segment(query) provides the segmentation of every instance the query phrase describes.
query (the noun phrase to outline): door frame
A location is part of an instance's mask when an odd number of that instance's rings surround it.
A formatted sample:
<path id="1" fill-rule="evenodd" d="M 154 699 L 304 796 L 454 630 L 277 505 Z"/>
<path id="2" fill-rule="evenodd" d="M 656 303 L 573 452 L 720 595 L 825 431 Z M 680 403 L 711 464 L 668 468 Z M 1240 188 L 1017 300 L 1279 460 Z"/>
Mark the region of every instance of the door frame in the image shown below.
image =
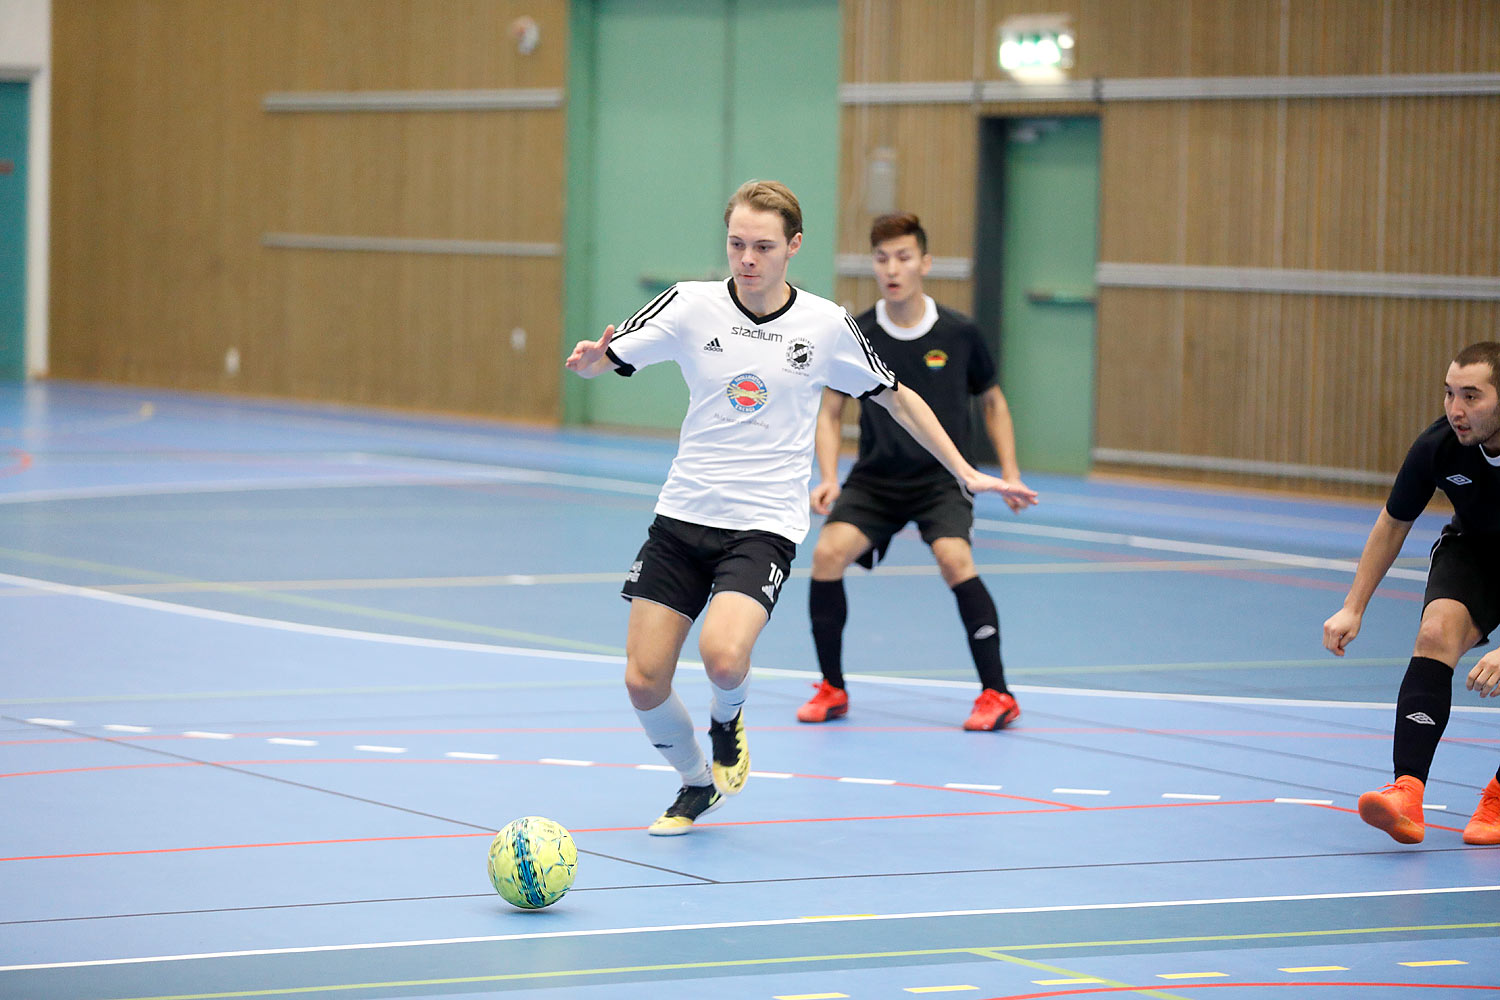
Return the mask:
<path id="1" fill-rule="evenodd" d="M 48 252 L 49 216 L 50 87 L 45 66 L 26 63 L 0 63 L 0 82 L 21 83 L 27 87 L 26 212 L 23 301 L 23 379 L 46 375 L 48 354 Z"/>

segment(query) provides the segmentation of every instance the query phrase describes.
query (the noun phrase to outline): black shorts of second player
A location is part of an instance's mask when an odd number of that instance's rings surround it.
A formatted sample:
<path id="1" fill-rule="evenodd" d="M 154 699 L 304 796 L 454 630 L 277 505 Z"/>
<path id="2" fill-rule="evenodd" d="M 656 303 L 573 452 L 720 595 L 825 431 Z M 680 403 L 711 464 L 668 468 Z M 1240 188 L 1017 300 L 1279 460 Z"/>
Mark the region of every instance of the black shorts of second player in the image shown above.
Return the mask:
<path id="1" fill-rule="evenodd" d="M 1500 624 L 1500 547 L 1483 543 L 1449 525 L 1445 527 L 1431 551 L 1431 560 L 1423 607 L 1437 599 L 1452 599 L 1464 605 L 1481 634 L 1478 645 L 1487 643 L 1491 632 Z"/>
<path id="2" fill-rule="evenodd" d="M 641 599 L 660 604 L 694 621 L 714 594 L 722 592 L 742 593 L 758 601 L 770 617 L 796 554 L 796 544 L 781 535 L 761 530 L 733 530 L 706 526 L 658 515 L 648 530 L 648 538 L 637 555 L 620 594 L 628 600 Z"/>
<path id="3" fill-rule="evenodd" d="M 871 549 L 856 560 L 869 569 L 884 556 L 894 535 L 911 521 L 917 525 L 922 540 L 930 546 L 939 538 L 956 537 L 970 542 L 974 518 L 972 497 L 952 478 L 914 483 L 890 483 L 876 480 L 851 478 L 844 485 L 827 520 L 848 523 L 859 529 L 872 543 Z"/>

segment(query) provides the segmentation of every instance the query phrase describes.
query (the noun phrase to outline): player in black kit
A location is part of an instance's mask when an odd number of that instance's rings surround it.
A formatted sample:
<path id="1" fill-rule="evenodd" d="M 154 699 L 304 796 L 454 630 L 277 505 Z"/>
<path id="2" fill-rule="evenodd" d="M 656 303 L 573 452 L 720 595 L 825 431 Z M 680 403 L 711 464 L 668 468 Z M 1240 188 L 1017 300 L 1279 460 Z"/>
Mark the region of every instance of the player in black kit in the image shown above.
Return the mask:
<path id="1" fill-rule="evenodd" d="M 1361 817 L 1402 844 L 1420 843 L 1425 833 L 1422 799 L 1429 768 L 1451 712 L 1453 671 L 1461 656 L 1485 641 L 1500 622 L 1500 397 L 1495 384 L 1500 368 L 1500 343 L 1482 342 L 1464 348 L 1451 363 L 1445 379 L 1445 416 L 1432 424 L 1413 443 L 1361 555 L 1352 586 L 1342 608 L 1324 623 L 1324 646 L 1338 656 L 1357 635 L 1368 602 L 1398 554 L 1413 522 L 1439 488 L 1447 495 L 1456 512 L 1433 547 L 1422 616 L 1413 654 L 1398 694 L 1393 755 L 1395 781 L 1381 790 L 1364 793 L 1357 802 Z M 1465 844 L 1500 844 L 1500 773 L 1483 790 L 1478 807 L 1462 834 Z M 1500 650 L 1492 650 L 1469 671 L 1465 687 L 1482 697 L 1500 694 Z"/>
<path id="2" fill-rule="evenodd" d="M 836 476 L 845 395 L 826 389 L 818 420 L 817 459 L 822 481 L 810 493 L 815 511 L 829 515 L 814 549 L 809 605 L 814 641 L 823 679 L 813 697 L 797 711 L 800 722 L 822 722 L 845 715 L 849 704 L 842 671 L 842 635 L 848 611 L 842 575 L 854 560 L 871 569 L 883 555 L 895 533 L 914 521 L 955 598 L 982 688 L 964 729 L 995 731 L 1014 721 L 1021 713 L 1003 678 L 997 608 L 977 572 L 972 555 L 973 500 L 957 481 L 879 407 L 861 406 L 859 456 L 842 489 Z M 883 298 L 855 322 L 902 383 L 918 388 L 952 440 L 964 449 L 970 437 L 970 397 L 977 396 L 1006 481 L 1020 484 L 1011 417 L 996 380 L 996 367 L 977 327 L 966 317 L 938 305 L 923 292 L 923 278 L 932 267 L 925 233 L 916 215 L 905 213 L 877 217 L 871 231 L 873 265 Z M 1009 507 L 1018 512 L 1030 502 L 1006 497 Z"/>

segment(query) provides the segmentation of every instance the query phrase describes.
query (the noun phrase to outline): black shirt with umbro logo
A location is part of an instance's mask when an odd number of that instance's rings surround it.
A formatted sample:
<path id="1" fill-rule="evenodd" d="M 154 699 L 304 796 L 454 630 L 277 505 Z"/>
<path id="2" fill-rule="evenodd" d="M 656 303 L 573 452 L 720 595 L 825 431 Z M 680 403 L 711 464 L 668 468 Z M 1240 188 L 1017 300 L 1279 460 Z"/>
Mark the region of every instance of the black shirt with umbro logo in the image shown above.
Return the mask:
<path id="1" fill-rule="evenodd" d="M 1386 512 L 1399 521 L 1413 521 L 1423 512 L 1436 489 L 1441 489 L 1452 503 L 1455 512 L 1451 522 L 1455 528 L 1468 534 L 1480 536 L 1487 542 L 1500 545 L 1500 467 L 1490 461 L 1500 462 L 1500 456 L 1486 456 L 1480 445 L 1462 445 L 1444 416 L 1437 420 L 1418 436 L 1406 456 L 1386 503 Z"/>

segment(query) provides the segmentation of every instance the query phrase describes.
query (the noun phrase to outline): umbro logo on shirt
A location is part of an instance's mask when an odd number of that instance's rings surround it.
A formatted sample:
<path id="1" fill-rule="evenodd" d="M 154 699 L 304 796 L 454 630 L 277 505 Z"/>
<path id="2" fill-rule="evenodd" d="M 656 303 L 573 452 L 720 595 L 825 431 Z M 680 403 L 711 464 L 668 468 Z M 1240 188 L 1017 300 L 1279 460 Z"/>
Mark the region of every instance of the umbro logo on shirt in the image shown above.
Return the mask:
<path id="1" fill-rule="evenodd" d="M 703 350 L 709 352 L 717 352 L 722 353 L 723 349 L 719 342 L 719 338 L 715 338 L 705 344 Z"/>
<path id="2" fill-rule="evenodd" d="M 1457 485 L 1468 485 L 1473 481 L 1462 474 L 1456 474 L 1451 476 L 1446 477 L 1447 481 L 1451 482 Z"/>
<path id="3" fill-rule="evenodd" d="M 1409 720 L 1420 725 L 1435 726 L 1435 721 L 1430 716 L 1423 712 L 1416 712 L 1405 716 Z"/>

